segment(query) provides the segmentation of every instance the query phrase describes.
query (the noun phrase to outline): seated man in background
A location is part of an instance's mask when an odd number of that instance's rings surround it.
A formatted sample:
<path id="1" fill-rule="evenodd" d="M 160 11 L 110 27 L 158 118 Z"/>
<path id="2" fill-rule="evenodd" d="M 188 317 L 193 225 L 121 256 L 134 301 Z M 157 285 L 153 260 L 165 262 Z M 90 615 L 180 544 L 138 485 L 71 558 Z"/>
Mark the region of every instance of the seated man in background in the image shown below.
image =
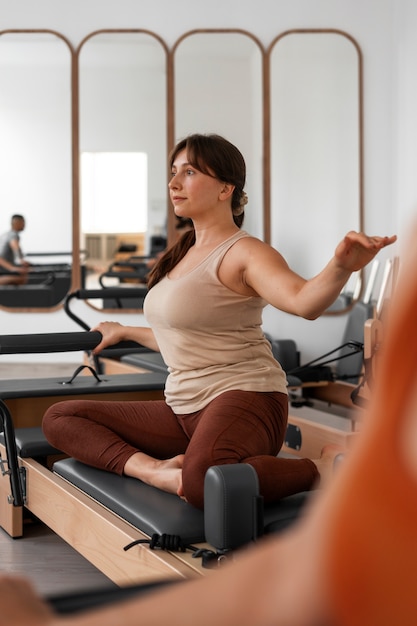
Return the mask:
<path id="1" fill-rule="evenodd" d="M 29 264 L 23 258 L 23 254 L 20 245 L 20 237 L 19 233 L 25 229 L 25 220 L 22 215 L 16 214 L 11 217 L 11 229 L 0 236 L 0 285 L 9 284 L 23 284 L 27 282 L 27 276 Z"/>

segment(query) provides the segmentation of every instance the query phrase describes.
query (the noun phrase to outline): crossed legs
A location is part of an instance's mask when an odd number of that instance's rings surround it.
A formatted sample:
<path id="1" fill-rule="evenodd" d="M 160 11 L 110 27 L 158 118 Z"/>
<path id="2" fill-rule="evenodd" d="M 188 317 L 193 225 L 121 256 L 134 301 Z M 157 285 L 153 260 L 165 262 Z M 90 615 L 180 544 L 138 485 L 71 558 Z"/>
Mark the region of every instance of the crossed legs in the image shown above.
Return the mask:
<path id="1" fill-rule="evenodd" d="M 287 398 L 285 394 L 230 391 L 220 395 L 202 410 L 188 415 L 176 416 L 164 401 L 128 402 L 115 402 L 88 400 L 70 400 L 55 404 L 45 414 L 43 426 L 46 437 L 55 447 L 89 465 L 117 473 L 135 477 L 151 485 L 181 496 L 200 509 L 204 503 L 204 479 L 207 469 L 213 465 L 244 462 L 253 465 L 259 476 L 260 490 L 267 503 L 297 492 L 310 489 L 318 482 L 320 465 L 328 464 L 325 458 L 314 462 L 308 459 L 284 459 L 276 457 L 283 443 L 287 421 Z"/>

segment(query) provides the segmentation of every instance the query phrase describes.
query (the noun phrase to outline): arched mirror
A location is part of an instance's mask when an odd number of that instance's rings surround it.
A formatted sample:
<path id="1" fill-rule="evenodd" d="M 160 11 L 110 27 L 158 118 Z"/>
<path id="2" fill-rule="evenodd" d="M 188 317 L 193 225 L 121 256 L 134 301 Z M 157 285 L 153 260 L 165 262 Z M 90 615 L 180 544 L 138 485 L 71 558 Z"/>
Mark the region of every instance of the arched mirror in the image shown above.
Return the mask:
<path id="1" fill-rule="evenodd" d="M 361 53 L 355 41 L 343 33 L 336 31 L 290 31 L 278 37 L 272 44 L 269 51 L 270 83 L 270 105 L 271 207 L 270 214 L 271 242 L 285 257 L 293 268 L 305 277 L 310 277 L 319 271 L 333 255 L 335 246 L 349 230 L 361 230 L 363 217 L 362 167 L 362 88 Z M 355 291 L 357 277 L 353 277 L 345 298 L 340 299 L 339 312 L 346 309 L 350 293 Z M 312 238 L 311 233 L 318 233 L 319 237 Z M 337 308 L 328 312 L 337 312 Z"/>
<path id="2" fill-rule="evenodd" d="M 10 309 L 46 311 L 57 309 L 71 287 L 72 273 L 73 185 L 72 166 L 72 66 L 73 52 L 68 42 L 60 34 L 50 31 L 1 31 L 0 39 L 0 169 L 2 173 L 0 189 L 0 234 L 11 230 L 11 216 L 15 214 L 24 215 L 26 228 L 20 234 L 20 244 L 26 260 L 31 264 L 25 278 L 25 284 L 14 284 L 16 272 L 3 277 L 0 286 L 0 307 Z"/>
<path id="3" fill-rule="evenodd" d="M 144 285 L 143 275 L 136 268 L 166 245 L 167 226 L 167 50 L 161 39 L 152 33 L 140 30 L 106 30 L 92 33 L 80 45 L 77 51 L 79 80 L 79 146 L 80 168 L 80 245 L 87 255 L 85 266 L 85 284 L 87 288 Z M 111 299 L 90 302 L 97 308 L 110 309 L 120 307 L 136 311 L 141 308 L 143 298 L 137 300 L 128 299 L 116 302 Z"/>
<path id="4" fill-rule="evenodd" d="M 246 32 L 231 30 L 205 30 L 189 32 L 179 40 L 174 48 L 174 117 L 175 139 L 178 140 L 191 133 L 217 133 L 227 138 L 241 150 L 247 165 L 247 177 L 246 190 L 249 200 L 245 210 L 244 228 L 255 236 L 263 239 L 263 94 L 263 51 L 258 41 Z"/>

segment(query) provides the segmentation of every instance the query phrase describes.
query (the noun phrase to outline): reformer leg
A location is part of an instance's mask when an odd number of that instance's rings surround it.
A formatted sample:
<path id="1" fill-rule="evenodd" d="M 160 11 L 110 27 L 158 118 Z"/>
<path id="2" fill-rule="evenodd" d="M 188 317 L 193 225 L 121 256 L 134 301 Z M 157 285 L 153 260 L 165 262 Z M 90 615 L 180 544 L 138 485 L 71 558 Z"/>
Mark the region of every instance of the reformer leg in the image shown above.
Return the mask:
<path id="1" fill-rule="evenodd" d="M 13 537 L 20 537 L 23 533 L 23 508 L 25 497 L 25 473 L 24 469 L 19 467 L 15 438 L 14 427 L 10 413 L 7 407 L 1 399 L 0 402 L 0 417 L 2 424 L 4 435 L 5 445 L 3 449 L 6 457 L 1 456 L 1 446 L 0 449 L 0 466 L 1 470 L 0 489 L 0 525 Z"/>

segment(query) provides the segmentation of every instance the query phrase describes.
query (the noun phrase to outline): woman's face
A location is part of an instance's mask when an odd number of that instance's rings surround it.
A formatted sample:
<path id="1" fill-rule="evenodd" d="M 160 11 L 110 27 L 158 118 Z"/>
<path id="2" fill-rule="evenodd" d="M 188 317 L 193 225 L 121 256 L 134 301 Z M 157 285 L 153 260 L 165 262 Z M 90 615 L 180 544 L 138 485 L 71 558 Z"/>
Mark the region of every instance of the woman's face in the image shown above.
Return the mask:
<path id="1" fill-rule="evenodd" d="M 224 187 L 223 183 L 213 176 L 205 174 L 193 167 L 188 161 L 186 149 L 177 154 L 172 165 L 171 178 L 169 185 L 170 198 L 173 204 L 176 215 L 181 217 L 190 218 L 194 220 L 204 214 L 218 204 L 221 192 Z"/>

